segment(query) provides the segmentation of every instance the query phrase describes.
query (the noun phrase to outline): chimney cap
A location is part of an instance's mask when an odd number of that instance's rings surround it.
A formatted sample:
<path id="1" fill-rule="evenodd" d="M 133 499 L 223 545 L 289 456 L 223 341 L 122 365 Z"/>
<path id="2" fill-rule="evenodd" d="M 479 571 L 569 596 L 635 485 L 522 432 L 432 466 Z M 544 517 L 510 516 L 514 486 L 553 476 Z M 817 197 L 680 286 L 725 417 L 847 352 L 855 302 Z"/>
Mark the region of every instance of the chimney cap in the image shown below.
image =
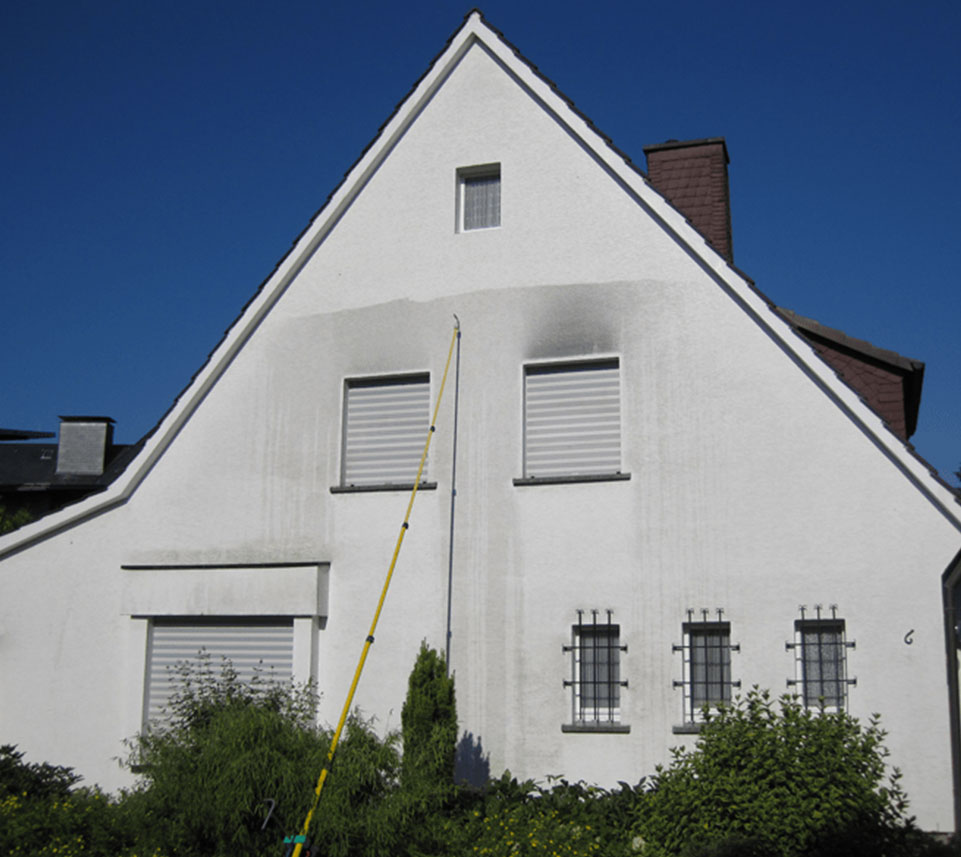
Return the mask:
<path id="1" fill-rule="evenodd" d="M 647 145 L 642 148 L 646 156 L 652 152 L 656 152 L 674 149 L 702 147 L 713 145 L 720 145 L 723 151 L 726 164 L 730 163 L 725 137 L 721 137 L 703 138 L 691 140 L 680 141 L 675 139 L 671 139 L 661 143 Z"/>
<path id="2" fill-rule="evenodd" d="M 79 415 L 60 415 L 59 418 L 61 422 L 96 422 L 114 424 L 115 420 L 111 417 L 105 416 Z"/>

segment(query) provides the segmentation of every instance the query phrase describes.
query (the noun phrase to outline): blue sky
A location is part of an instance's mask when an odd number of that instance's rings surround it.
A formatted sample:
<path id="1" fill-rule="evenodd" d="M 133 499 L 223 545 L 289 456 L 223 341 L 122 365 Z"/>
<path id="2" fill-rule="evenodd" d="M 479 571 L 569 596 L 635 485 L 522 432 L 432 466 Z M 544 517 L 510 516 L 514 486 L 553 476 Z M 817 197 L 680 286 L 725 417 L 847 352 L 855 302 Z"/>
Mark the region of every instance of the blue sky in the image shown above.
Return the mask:
<path id="1" fill-rule="evenodd" d="M 118 440 L 134 441 L 160 418 L 255 290 L 471 8 L 448 0 L 321 2 L 42 0 L 0 3 L 0 273 L 3 298 L 0 329 L 7 366 L 0 392 L 0 427 L 56 430 L 58 414 L 102 414 L 116 418 Z M 496 0 L 481 6 L 488 20 L 643 168 L 642 145 L 666 140 L 724 136 L 729 147 L 735 261 L 774 302 L 927 364 L 916 448 L 951 482 L 961 460 L 961 297 L 954 265 L 961 233 L 961 4 L 956 2 L 746 3 L 529 2 Z"/>

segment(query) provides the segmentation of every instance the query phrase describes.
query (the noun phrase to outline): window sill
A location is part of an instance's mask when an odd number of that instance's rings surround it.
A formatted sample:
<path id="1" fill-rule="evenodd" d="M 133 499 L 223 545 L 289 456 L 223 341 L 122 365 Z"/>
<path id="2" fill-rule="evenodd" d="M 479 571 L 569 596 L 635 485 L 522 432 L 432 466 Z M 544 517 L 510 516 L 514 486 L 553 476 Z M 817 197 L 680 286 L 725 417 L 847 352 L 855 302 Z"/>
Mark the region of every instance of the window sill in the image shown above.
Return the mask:
<path id="1" fill-rule="evenodd" d="M 631 473 L 620 473 L 540 477 L 525 477 L 513 479 L 513 485 L 518 486 L 598 482 L 631 480 Z"/>
<path id="2" fill-rule="evenodd" d="M 625 734 L 630 732 L 630 725 L 619 723 L 585 723 L 561 724 L 561 731 L 565 733 L 612 733 Z"/>
<path id="3" fill-rule="evenodd" d="M 412 491 L 415 483 L 384 483 L 386 484 L 335 486 L 331 486 L 329 490 L 331 494 L 350 493 L 363 493 L 397 491 Z M 419 491 L 424 490 L 433 490 L 437 488 L 437 482 L 420 482 L 418 488 Z"/>
<path id="4" fill-rule="evenodd" d="M 672 734 L 700 734 L 703 724 L 701 723 L 685 723 L 683 724 L 677 724 L 672 727 Z"/>

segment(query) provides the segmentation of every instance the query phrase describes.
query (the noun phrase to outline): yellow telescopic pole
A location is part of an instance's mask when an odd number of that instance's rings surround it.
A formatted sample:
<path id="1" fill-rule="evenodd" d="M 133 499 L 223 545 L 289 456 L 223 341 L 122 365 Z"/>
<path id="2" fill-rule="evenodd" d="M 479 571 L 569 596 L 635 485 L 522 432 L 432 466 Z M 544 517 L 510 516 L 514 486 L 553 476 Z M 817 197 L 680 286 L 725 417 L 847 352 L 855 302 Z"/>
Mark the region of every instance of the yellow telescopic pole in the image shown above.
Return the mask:
<path id="1" fill-rule="evenodd" d="M 306 841 L 313 815 L 318 805 L 323 788 L 329 774 L 332 761 L 348 716 L 355 692 L 370 648 L 374 641 L 374 633 L 380 617 L 405 535 L 409 527 L 409 520 L 434 432 L 437 418 L 455 345 L 460 336 L 459 319 L 454 327 L 447 358 L 430 425 L 407 508 L 375 612 L 336 728 L 321 772 L 315 788 L 313 803 L 305 819 L 300 836 L 296 837 L 292 857 L 299 857 Z"/>

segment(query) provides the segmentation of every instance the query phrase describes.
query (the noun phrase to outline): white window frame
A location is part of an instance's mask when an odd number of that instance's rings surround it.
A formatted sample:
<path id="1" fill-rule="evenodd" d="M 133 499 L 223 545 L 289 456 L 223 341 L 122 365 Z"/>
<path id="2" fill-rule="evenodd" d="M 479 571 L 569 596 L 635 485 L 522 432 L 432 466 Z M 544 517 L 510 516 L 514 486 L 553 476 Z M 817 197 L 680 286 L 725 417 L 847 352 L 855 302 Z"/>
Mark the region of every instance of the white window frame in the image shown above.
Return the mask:
<path id="1" fill-rule="evenodd" d="M 605 731 L 628 732 L 629 727 L 621 723 L 621 689 L 629 685 L 621 676 L 621 654 L 627 652 L 627 646 L 621 643 L 620 625 L 612 622 L 613 610 L 600 611 L 595 609 L 590 611 L 577 610 L 577 623 L 571 627 L 571 643 L 563 647 L 564 652 L 570 653 L 570 679 L 564 681 L 564 686 L 571 689 L 571 724 L 562 726 L 563 731 Z M 606 675 L 599 678 L 597 656 L 586 657 L 587 652 L 605 654 L 606 662 L 601 665 L 601 671 L 606 670 Z M 598 704 L 599 695 L 605 697 L 608 704 Z M 604 617 L 599 621 L 601 612 Z"/>
<path id="2" fill-rule="evenodd" d="M 295 679 L 295 619 L 291 617 L 257 617 L 251 616 L 209 617 L 187 616 L 182 617 L 158 616 L 148 621 L 142 716 L 143 728 L 151 724 L 162 723 L 168 719 L 167 704 L 179 688 L 178 667 L 185 664 L 208 670 L 213 677 L 219 677 L 227 661 L 241 682 L 250 683 L 256 678 L 259 682 L 288 684 Z M 250 641 L 241 641 L 242 636 L 255 630 Z"/>
<path id="3" fill-rule="evenodd" d="M 149 692 L 147 685 L 153 624 L 174 621 L 188 623 L 202 622 L 215 617 L 223 621 L 293 622 L 293 680 L 300 684 L 317 681 L 320 631 L 327 625 L 330 563 L 300 562 L 265 562 L 250 564 L 123 564 L 120 582 L 120 614 L 130 617 L 125 647 L 126 677 L 123 707 L 124 734 L 133 734 L 144 727 L 145 707 Z"/>
<path id="4" fill-rule="evenodd" d="M 848 687 L 856 685 L 857 679 L 848 677 L 847 650 L 855 648 L 855 641 L 846 640 L 846 621 L 836 617 L 836 605 L 831 606 L 831 617 L 822 617 L 819 604 L 814 618 L 805 617 L 802 609 L 802 618 L 795 620 L 794 641 L 786 644 L 786 649 L 794 651 L 795 679 L 788 679 L 787 684 L 798 688 L 801 702 L 807 709 L 834 712 L 846 710 L 848 702 Z M 835 692 L 830 698 L 822 694 L 815 695 L 812 686 L 823 691 L 826 684 L 833 684 Z M 824 678 L 824 667 L 829 664 L 836 668 L 837 676 Z M 829 642 L 826 647 L 820 639 L 820 634 L 836 634 L 835 642 Z M 816 665 L 818 676 L 808 676 L 808 669 L 811 664 Z M 808 634 L 817 634 L 819 639 L 812 643 Z"/>
<path id="5" fill-rule="evenodd" d="M 502 220 L 502 176 L 500 163 L 490 163 L 459 168 L 456 172 L 456 232 L 477 232 L 500 228 Z M 472 185 L 478 183 L 496 180 L 496 209 L 486 222 L 475 224 L 469 221 L 470 216 L 469 207 Z"/>
<path id="6" fill-rule="evenodd" d="M 689 610 L 689 620 L 682 625 L 683 641 L 681 645 L 673 645 L 673 651 L 683 653 L 682 680 L 674 682 L 673 686 L 683 688 L 683 722 L 689 726 L 705 722 L 705 712 L 717 711 L 719 707 L 730 703 L 734 689 L 741 686 L 740 680 L 732 680 L 733 668 L 731 653 L 740 651 L 740 645 L 731 643 L 731 622 L 721 619 L 722 610 L 717 610 L 718 620 L 709 620 L 705 609 L 701 621 L 693 621 L 693 610 Z M 709 648 L 699 646 L 697 641 L 708 635 L 721 635 L 725 640 L 710 648 L 722 653 L 722 674 L 718 682 L 701 681 L 697 674 L 697 652 L 708 652 Z M 720 693 L 717 698 L 700 699 L 695 690 L 695 685 L 709 685 L 716 684 L 720 686 Z"/>
<path id="7" fill-rule="evenodd" d="M 431 385 L 429 371 L 393 375 L 349 378 L 344 381 L 341 450 L 340 488 L 358 490 L 384 488 L 407 489 L 413 486 L 425 445 L 430 424 Z M 362 409 L 370 406 L 374 420 L 365 426 Z M 429 462 L 425 460 L 421 476 L 421 488 L 426 484 Z M 385 420 L 390 425 L 380 432 L 375 420 Z M 363 402 L 361 391 L 370 391 L 370 403 Z M 390 397 L 395 390 L 399 397 L 397 405 L 390 403 Z M 384 454 L 390 447 L 394 447 L 393 461 Z M 383 401 L 378 405 L 376 396 L 383 396 Z M 380 405 L 382 409 L 379 417 L 376 410 Z"/>
<path id="8" fill-rule="evenodd" d="M 619 356 L 604 357 L 526 364 L 523 368 L 522 440 L 523 478 L 520 482 L 608 479 L 630 478 L 623 470 L 621 403 L 621 366 Z"/>

